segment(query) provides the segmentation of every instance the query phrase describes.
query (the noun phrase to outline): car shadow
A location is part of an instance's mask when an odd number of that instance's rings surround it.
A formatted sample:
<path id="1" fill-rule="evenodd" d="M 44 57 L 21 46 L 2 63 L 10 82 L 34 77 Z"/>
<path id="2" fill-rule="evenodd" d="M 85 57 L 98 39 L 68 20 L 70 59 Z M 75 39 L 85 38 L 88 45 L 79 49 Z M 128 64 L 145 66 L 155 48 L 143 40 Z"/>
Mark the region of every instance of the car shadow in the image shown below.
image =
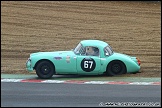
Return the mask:
<path id="1" fill-rule="evenodd" d="M 49 79 L 48 80 L 85 80 L 86 79 L 106 78 L 106 77 L 112 77 L 112 76 L 107 76 L 103 74 L 103 75 L 53 75 L 53 77 Z M 41 79 L 42 78 L 36 77 L 34 79 Z M 47 80 L 47 79 L 46 80 Z"/>

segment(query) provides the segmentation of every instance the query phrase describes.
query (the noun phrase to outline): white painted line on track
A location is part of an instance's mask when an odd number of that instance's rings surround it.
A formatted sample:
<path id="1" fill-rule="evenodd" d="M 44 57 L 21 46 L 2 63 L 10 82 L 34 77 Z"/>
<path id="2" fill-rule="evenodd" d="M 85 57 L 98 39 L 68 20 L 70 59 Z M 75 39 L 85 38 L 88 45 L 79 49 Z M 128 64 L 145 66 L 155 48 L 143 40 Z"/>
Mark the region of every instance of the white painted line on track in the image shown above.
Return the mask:
<path id="1" fill-rule="evenodd" d="M 64 83 L 66 81 L 58 80 L 46 80 L 42 81 L 42 83 Z"/>
<path id="2" fill-rule="evenodd" d="M 20 82 L 24 79 L 1 79 L 1 82 Z"/>

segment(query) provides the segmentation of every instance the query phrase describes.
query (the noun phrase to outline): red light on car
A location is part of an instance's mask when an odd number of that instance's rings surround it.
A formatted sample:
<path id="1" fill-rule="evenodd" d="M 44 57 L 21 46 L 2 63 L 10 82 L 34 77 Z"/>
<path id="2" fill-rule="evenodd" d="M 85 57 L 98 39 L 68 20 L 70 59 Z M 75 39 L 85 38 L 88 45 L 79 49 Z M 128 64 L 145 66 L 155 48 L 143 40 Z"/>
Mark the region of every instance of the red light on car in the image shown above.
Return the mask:
<path id="1" fill-rule="evenodd" d="M 136 58 L 139 65 L 141 64 L 141 61 L 137 58 Z"/>

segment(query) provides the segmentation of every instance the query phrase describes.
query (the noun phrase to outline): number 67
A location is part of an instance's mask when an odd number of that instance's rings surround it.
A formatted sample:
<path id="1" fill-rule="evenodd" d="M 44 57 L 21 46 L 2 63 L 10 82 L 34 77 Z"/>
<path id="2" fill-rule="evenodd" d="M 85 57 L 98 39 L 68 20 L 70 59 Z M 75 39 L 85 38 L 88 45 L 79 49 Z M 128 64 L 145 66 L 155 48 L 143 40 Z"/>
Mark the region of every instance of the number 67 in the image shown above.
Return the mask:
<path id="1" fill-rule="evenodd" d="M 93 66 L 93 61 L 84 61 L 84 68 L 88 68 L 88 66 L 91 70 L 92 64 Z M 90 64 L 90 68 L 89 65 L 89 63 Z"/>

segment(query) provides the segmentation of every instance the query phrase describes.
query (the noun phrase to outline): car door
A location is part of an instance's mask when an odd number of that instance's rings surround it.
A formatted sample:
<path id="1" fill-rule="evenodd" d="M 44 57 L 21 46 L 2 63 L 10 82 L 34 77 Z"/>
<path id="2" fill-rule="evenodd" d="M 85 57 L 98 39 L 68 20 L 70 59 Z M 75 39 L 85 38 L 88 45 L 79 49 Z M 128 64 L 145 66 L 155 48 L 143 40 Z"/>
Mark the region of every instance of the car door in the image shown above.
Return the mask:
<path id="1" fill-rule="evenodd" d="M 58 74 L 77 74 L 77 70 L 76 65 L 77 60 L 75 59 L 77 59 L 77 55 L 76 55 L 71 51 L 67 52 L 69 53 L 64 52 L 66 53 L 60 53 L 60 55 L 56 55 L 54 58 L 55 70 L 57 73 Z"/>
<path id="2" fill-rule="evenodd" d="M 95 55 L 91 55 L 81 54 L 83 55 L 78 55 L 77 60 L 77 68 L 78 74 L 98 74 L 100 70 L 101 64 L 100 56 L 99 55 L 93 56 Z"/>

